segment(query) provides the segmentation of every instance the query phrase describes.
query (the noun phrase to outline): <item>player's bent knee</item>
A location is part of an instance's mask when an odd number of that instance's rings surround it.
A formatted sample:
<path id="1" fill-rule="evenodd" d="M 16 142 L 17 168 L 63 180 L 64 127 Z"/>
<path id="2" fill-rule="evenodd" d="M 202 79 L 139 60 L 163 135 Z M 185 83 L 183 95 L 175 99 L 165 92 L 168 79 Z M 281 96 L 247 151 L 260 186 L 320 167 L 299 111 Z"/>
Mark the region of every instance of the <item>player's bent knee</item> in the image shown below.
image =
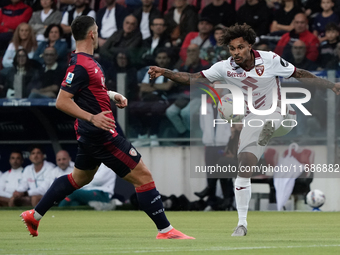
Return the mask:
<path id="1" fill-rule="evenodd" d="M 141 159 L 140 161 L 134 169 L 132 169 L 130 173 L 126 175 L 123 179 L 131 183 L 136 187 L 139 187 L 145 184 L 152 182 L 153 180 L 151 172 L 149 170 L 143 162 Z"/>
<path id="2" fill-rule="evenodd" d="M 90 170 L 81 170 L 77 168 L 74 168 L 73 173 L 72 171 L 72 176 L 76 184 L 80 187 L 82 187 L 87 184 L 91 182 L 94 176 L 97 171 L 98 167 L 94 168 L 96 169 Z"/>

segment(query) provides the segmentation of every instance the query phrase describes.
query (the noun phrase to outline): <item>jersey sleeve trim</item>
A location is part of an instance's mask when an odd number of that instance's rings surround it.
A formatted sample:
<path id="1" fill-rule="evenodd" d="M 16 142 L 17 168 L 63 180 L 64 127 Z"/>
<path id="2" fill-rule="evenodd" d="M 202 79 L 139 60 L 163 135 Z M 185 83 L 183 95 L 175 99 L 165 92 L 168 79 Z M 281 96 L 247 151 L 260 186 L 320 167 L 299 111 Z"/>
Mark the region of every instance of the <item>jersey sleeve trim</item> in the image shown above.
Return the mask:
<path id="1" fill-rule="evenodd" d="M 294 69 L 293 73 L 287 78 L 290 78 L 294 75 L 296 71 L 296 67 L 294 65 Z"/>

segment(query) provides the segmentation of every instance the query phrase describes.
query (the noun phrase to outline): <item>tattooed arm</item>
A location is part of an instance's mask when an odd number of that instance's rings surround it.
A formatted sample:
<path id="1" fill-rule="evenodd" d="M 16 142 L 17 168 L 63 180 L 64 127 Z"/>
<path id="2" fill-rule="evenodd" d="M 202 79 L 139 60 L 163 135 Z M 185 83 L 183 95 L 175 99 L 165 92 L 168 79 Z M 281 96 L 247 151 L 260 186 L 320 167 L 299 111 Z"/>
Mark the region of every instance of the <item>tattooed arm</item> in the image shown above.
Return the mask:
<path id="1" fill-rule="evenodd" d="M 340 94 L 340 83 L 334 83 L 322 78 L 318 77 L 310 72 L 303 69 L 298 69 L 298 67 L 292 76 L 301 82 L 304 83 L 316 85 L 316 87 L 327 88 L 331 89 L 335 93 L 338 95 Z"/>
<path id="2" fill-rule="evenodd" d="M 168 69 L 158 67 L 154 66 L 151 66 L 148 72 L 149 76 L 150 74 L 150 79 L 154 79 L 162 75 L 167 78 L 175 82 L 180 83 L 186 85 L 190 85 L 190 81 L 195 80 L 200 78 L 204 78 L 200 72 L 198 73 L 177 72 L 172 71 Z"/>

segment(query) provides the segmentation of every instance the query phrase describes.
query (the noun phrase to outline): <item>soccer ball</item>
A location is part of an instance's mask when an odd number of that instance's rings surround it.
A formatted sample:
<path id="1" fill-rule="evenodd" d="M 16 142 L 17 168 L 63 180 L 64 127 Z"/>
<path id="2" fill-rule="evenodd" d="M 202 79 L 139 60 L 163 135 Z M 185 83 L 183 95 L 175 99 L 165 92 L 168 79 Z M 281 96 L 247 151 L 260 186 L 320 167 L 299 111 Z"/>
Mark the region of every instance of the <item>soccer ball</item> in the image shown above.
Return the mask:
<path id="1" fill-rule="evenodd" d="M 318 208 L 322 206 L 325 202 L 325 196 L 323 192 L 319 190 L 316 189 L 311 191 L 307 194 L 307 204 L 313 208 Z"/>
<path id="2" fill-rule="evenodd" d="M 221 118 L 228 121 L 229 123 L 232 119 L 233 122 L 239 122 L 243 119 L 244 115 L 237 115 L 233 114 L 233 98 L 232 94 L 227 94 L 222 97 L 221 96 L 222 105 L 220 101 L 218 105 L 218 111 Z"/>

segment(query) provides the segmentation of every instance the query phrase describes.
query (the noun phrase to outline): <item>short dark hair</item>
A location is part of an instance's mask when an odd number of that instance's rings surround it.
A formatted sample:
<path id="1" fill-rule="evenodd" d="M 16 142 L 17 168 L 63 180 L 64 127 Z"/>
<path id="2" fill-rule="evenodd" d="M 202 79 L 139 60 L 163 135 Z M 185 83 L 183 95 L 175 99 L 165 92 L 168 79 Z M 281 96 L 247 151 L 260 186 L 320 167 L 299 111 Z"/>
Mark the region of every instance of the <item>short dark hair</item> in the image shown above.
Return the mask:
<path id="1" fill-rule="evenodd" d="M 43 150 L 42 146 L 35 144 L 36 145 L 32 145 L 29 147 L 29 151 L 31 154 L 34 149 L 39 149 L 42 153 L 43 154 L 44 154 L 44 150 Z"/>
<path id="2" fill-rule="evenodd" d="M 214 27 L 214 32 L 220 30 L 225 31 L 223 30 L 227 27 L 223 26 L 225 25 L 219 24 Z"/>
<path id="3" fill-rule="evenodd" d="M 49 37 L 49 34 L 51 30 L 53 27 L 57 27 L 59 31 L 60 37 L 61 39 L 63 36 L 63 31 L 60 25 L 58 24 L 50 24 L 46 29 L 44 33 L 44 37 L 47 38 Z"/>
<path id="4" fill-rule="evenodd" d="M 256 34 L 254 30 L 250 26 L 245 23 L 242 25 L 236 23 L 234 26 L 226 27 L 224 30 L 224 34 L 221 38 L 221 43 L 225 45 L 229 45 L 230 42 L 235 39 L 241 37 L 250 44 L 254 44 L 256 40 Z"/>
<path id="5" fill-rule="evenodd" d="M 71 25 L 71 27 L 72 33 L 76 41 L 85 39 L 90 27 L 91 27 L 96 24 L 94 19 L 93 18 L 89 16 L 83 15 L 84 16 L 79 16 L 75 19 L 73 21 Z"/>
<path id="6" fill-rule="evenodd" d="M 325 31 L 330 31 L 334 30 L 339 32 L 339 27 L 336 23 L 332 22 L 328 22 L 330 23 L 327 23 L 325 27 Z"/>
<path id="7" fill-rule="evenodd" d="M 161 48 L 156 49 L 154 53 L 155 55 L 156 56 L 161 53 L 166 53 L 169 58 L 171 55 L 170 50 L 167 48 L 163 47 Z"/>
<path id="8" fill-rule="evenodd" d="M 15 149 L 11 151 L 10 155 L 14 153 L 19 154 L 20 154 L 20 155 L 23 160 L 23 154 L 21 150 Z"/>
<path id="9" fill-rule="evenodd" d="M 164 22 L 164 26 L 167 26 L 166 21 L 164 17 L 160 15 L 156 16 L 149 20 L 149 26 L 153 25 L 154 20 L 157 19 L 162 19 Z"/>

